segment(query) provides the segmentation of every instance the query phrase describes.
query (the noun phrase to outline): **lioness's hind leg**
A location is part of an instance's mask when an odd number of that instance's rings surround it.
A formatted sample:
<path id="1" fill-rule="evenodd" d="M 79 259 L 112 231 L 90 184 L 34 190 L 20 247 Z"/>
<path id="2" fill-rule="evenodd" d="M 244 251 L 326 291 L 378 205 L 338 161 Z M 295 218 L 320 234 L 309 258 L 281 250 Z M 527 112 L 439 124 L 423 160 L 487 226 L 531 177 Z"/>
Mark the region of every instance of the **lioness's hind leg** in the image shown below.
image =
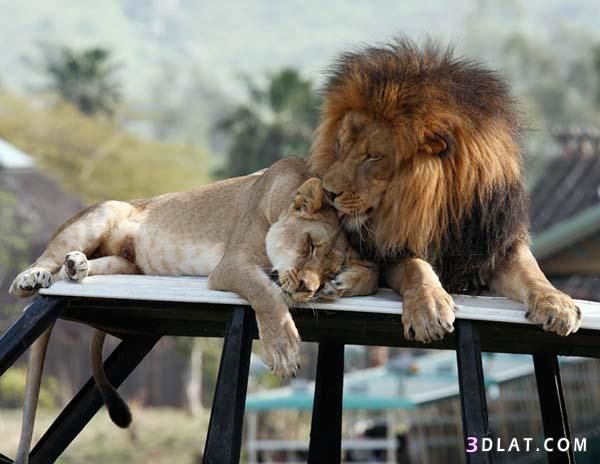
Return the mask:
<path id="1" fill-rule="evenodd" d="M 32 295 L 40 288 L 48 287 L 52 282 L 52 276 L 56 275 L 60 279 L 59 273 L 68 252 L 78 251 L 85 255 L 90 255 L 99 248 L 114 225 L 124 220 L 134 211 L 134 207 L 128 203 L 116 201 L 107 201 L 90 207 L 67 220 L 57 231 L 51 239 L 46 249 L 31 267 L 17 276 L 10 287 L 10 293 L 18 297 L 27 297 Z"/>
<path id="2" fill-rule="evenodd" d="M 121 274 L 139 274 L 141 273 L 136 264 L 120 256 L 108 256 L 99 258 L 89 261 L 89 275 L 98 275 Z"/>
<path id="3" fill-rule="evenodd" d="M 13 281 L 9 290 L 9 293 L 20 298 L 25 298 L 34 294 L 38 289 L 49 287 L 52 282 L 52 274 L 45 268 L 38 266 L 34 266 L 20 273 Z"/>
<path id="4" fill-rule="evenodd" d="M 89 260 L 82 252 L 74 251 L 67 254 L 63 265 L 58 275 L 58 280 L 65 280 L 80 281 L 89 275 L 134 274 L 140 274 L 139 268 L 135 264 L 120 256 L 108 256 Z"/>
<path id="5" fill-rule="evenodd" d="M 79 251 L 73 251 L 66 254 L 63 265 L 60 270 L 57 277 L 58 280 L 65 280 L 80 281 L 89 275 L 89 262 L 85 254 Z"/>
<path id="6" fill-rule="evenodd" d="M 53 273 L 58 272 L 67 254 L 73 251 L 79 251 L 88 256 L 98 249 L 103 242 L 113 226 L 125 220 L 133 212 L 134 207 L 128 203 L 117 201 L 107 201 L 90 207 L 65 222 L 57 231 L 51 239 L 45 251 L 36 261 L 35 265 L 43 267 Z"/>

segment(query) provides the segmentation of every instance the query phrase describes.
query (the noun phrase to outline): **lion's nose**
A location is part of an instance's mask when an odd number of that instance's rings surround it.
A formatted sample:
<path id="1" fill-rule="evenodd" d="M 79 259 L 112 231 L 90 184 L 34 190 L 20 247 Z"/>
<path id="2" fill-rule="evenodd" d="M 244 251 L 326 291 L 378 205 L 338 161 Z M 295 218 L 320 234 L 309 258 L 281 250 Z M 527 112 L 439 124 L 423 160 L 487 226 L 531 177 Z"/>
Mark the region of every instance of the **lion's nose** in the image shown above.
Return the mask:
<path id="1" fill-rule="evenodd" d="M 335 198 L 339 196 L 342 192 L 336 192 L 331 190 L 325 189 L 324 190 L 326 194 L 332 202 L 336 199 Z"/>

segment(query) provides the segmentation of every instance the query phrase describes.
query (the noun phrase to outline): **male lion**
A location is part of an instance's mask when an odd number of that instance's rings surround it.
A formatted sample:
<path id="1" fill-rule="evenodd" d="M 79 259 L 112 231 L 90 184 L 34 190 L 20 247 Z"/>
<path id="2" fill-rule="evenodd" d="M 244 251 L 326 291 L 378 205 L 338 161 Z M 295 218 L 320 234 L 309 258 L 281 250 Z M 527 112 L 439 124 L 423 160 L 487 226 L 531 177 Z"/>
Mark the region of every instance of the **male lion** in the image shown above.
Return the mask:
<path id="1" fill-rule="evenodd" d="M 309 177 L 306 161 L 289 157 L 278 162 L 260 174 L 225 180 L 190 192 L 172 193 L 149 199 L 127 202 L 109 201 L 90 207 L 67 221 L 56 233 L 36 263 L 16 277 L 10 289 L 11 293 L 20 297 L 28 296 L 57 279 L 69 279 L 77 282 L 91 274 L 108 274 L 209 275 L 209 288 L 234 291 L 247 300 L 255 311 L 264 359 L 274 373 L 282 377 L 294 375 L 298 367 L 300 337 L 285 301 L 305 302 L 320 297 L 334 299 L 338 297 L 372 293 L 377 288 L 377 268 L 360 259 L 350 247 L 334 209 L 323 202 L 323 190 L 319 179 Z M 50 330 L 35 344 L 30 361 L 22 433 L 16 463 L 26 463 L 30 445 L 44 354 Z M 93 374 L 113 421 L 124 428 L 132 421 L 127 406 L 107 380 L 102 365 L 103 332 L 95 332 L 92 344 Z M 268 277 L 272 270 L 278 273 L 279 288 Z"/>
<path id="2" fill-rule="evenodd" d="M 442 50 L 431 42 L 422 47 L 401 38 L 388 45 L 342 54 L 326 82 L 321 117 L 311 149 L 310 160 L 312 171 L 323 180 L 323 186 L 355 244 L 368 258 L 382 262 L 387 283 L 404 298 L 402 318 L 405 338 L 425 342 L 441 339 L 445 333 L 453 330 L 455 306 L 448 292 L 474 292 L 484 287 L 526 304 L 528 320 L 562 336 L 578 331 L 582 316 L 571 298 L 554 288 L 544 276 L 529 249 L 528 211 L 522 176 L 522 158 L 519 142 L 521 130 L 514 102 L 504 81 L 495 73 L 474 62 L 453 57 L 452 49 Z"/>

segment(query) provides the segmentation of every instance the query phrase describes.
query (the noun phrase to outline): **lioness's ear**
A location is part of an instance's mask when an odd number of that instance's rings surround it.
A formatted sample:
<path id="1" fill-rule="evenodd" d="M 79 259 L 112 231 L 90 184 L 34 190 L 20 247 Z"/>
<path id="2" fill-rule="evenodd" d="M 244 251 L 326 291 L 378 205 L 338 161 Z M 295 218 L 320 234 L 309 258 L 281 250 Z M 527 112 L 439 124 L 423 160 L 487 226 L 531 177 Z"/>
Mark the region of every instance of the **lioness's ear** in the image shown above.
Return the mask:
<path id="1" fill-rule="evenodd" d="M 425 132 L 425 137 L 422 150 L 425 154 L 436 156 L 443 158 L 450 156 L 454 150 L 454 140 L 452 134 L 430 131 L 429 130 Z"/>
<path id="2" fill-rule="evenodd" d="M 321 180 L 315 177 L 309 179 L 302 184 L 298 190 L 291 208 L 295 211 L 304 214 L 311 214 L 316 212 L 321 209 L 323 202 L 323 192 Z"/>

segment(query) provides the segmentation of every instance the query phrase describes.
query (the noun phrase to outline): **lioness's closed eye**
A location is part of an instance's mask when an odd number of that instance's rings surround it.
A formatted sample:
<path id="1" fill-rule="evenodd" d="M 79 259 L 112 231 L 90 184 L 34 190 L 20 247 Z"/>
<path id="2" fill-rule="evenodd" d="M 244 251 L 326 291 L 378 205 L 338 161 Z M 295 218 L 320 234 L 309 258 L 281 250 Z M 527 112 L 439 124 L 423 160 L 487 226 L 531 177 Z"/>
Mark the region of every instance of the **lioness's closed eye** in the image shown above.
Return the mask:
<path id="1" fill-rule="evenodd" d="M 377 274 L 375 267 L 362 266 L 352 261 L 353 254 L 333 208 L 324 204 L 321 181 L 310 177 L 304 160 L 289 158 L 276 163 L 261 174 L 226 180 L 190 192 L 172 193 L 149 199 L 126 202 L 110 201 L 94 205 L 69 220 L 59 228 L 44 252 L 30 268 L 17 276 L 9 290 L 14 296 L 25 297 L 59 279 L 79 281 L 89 275 L 104 274 L 209 275 L 209 286 L 214 289 L 234 291 L 246 299 L 255 311 L 265 361 L 278 376 L 285 377 L 294 375 L 298 367 L 300 337 L 288 309 L 285 294 L 293 302 L 303 302 L 322 295 L 327 298 L 370 293 L 376 288 Z M 102 337 L 94 337 L 94 377 L 117 425 L 127 426 L 131 419 L 125 404 L 103 374 L 101 360 Z M 28 380 L 24 421 L 33 427 L 33 409 L 38 393 Z M 279 288 L 268 278 L 272 270 L 277 271 Z M 21 443 L 19 450 L 29 450 L 29 443 Z M 41 341 L 33 346 L 37 350 L 45 349 Z"/>

